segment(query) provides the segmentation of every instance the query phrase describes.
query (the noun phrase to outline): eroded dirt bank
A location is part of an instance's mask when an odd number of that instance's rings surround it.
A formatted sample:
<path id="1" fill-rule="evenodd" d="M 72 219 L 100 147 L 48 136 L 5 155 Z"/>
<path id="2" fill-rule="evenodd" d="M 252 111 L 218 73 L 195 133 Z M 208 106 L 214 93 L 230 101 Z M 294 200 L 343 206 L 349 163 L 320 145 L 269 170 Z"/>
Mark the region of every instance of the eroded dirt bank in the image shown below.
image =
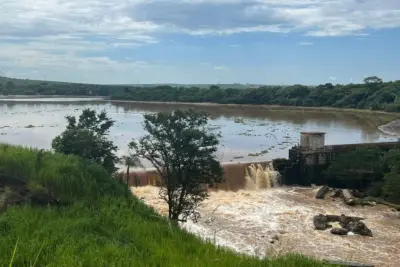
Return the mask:
<path id="1" fill-rule="evenodd" d="M 338 199 L 334 201 L 330 198 L 323 200 L 318 200 L 314 198 L 317 189 L 309 188 L 276 188 L 260 191 L 249 191 L 229 192 L 225 191 L 211 192 L 210 198 L 204 202 L 200 209 L 201 219 L 196 223 L 189 221 L 181 226 L 204 239 L 210 239 L 218 245 L 229 247 L 239 252 L 261 256 L 275 255 L 290 252 L 297 252 L 318 258 L 348 260 L 374 264 L 378 266 L 390 267 L 400 266 L 400 214 L 385 206 L 379 205 L 372 207 L 349 207 L 345 205 Z M 312 217 L 320 213 L 365 217 L 365 222 L 373 233 L 374 237 L 350 236 L 336 236 L 327 231 L 316 231 L 313 226 Z M 158 197 L 158 188 L 152 187 L 143 187 L 141 188 L 131 188 L 133 193 L 162 214 L 167 214 L 167 206 Z"/>

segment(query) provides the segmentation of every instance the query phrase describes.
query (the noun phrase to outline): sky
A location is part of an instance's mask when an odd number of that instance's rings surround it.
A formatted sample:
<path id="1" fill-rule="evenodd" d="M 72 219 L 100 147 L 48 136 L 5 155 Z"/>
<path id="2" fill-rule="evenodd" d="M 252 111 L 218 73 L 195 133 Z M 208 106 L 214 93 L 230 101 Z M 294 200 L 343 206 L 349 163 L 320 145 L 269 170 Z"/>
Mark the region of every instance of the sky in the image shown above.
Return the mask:
<path id="1" fill-rule="evenodd" d="M 377 75 L 385 80 L 400 80 L 400 0 L 106 0 L 0 0 L 0 75 L 23 78 L 107 84 L 158 83 L 208 84 L 229 83 L 285 84 L 357 83 L 367 76 Z"/>

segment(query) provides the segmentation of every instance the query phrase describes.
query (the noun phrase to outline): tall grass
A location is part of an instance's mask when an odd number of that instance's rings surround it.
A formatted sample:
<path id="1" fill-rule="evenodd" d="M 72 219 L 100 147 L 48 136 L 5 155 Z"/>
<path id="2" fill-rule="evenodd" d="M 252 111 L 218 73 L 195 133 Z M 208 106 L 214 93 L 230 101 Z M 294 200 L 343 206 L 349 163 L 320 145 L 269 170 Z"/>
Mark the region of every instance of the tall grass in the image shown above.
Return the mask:
<path id="1" fill-rule="evenodd" d="M 26 182 L 34 182 L 53 190 L 69 204 L 60 206 L 34 206 L 27 204 L 10 206 L 6 212 L 0 214 L 0 266 L 96 266 L 150 266 L 192 266 L 196 267 L 213 266 L 280 266 L 285 267 L 310 266 L 328 266 L 299 255 L 294 255 L 268 260 L 262 260 L 252 257 L 236 254 L 232 251 L 219 248 L 210 243 L 201 242 L 198 238 L 168 223 L 166 219 L 158 215 L 154 211 L 132 196 L 125 194 L 128 190 L 116 181 L 112 180 L 101 167 L 85 162 L 78 158 L 18 147 L 0 145 L 0 174 L 8 175 Z"/>
<path id="2" fill-rule="evenodd" d="M 0 175 L 4 177 L 8 177 L 18 182 L 26 183 L 30 189 L 35 189 L 42 188 L 54 194 L 61 202 L 70 203 L 79 200 L 95 200 L 104 195 L 110 195 L 117 196 L 128 190 L 116 181 L 110 179 L 110 176 L 102 167 L 75 156 L 68 156 L 40 150 L 0 144 Z"/>

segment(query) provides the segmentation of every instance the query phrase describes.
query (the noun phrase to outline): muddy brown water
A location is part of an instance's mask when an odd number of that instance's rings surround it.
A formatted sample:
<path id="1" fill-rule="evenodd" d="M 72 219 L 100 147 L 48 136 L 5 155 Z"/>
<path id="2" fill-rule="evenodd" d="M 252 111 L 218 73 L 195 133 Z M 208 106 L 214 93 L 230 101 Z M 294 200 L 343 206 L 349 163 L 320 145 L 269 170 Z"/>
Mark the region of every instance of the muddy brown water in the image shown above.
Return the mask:
<path id="1" fill-rule="evenodd" d="M 343 144 L 369 142 L 391 141 L 397 139 L 380 132 L 377 127 L 390 121 L 394 115 L 327 111 L 300 110 L 287 108 L 281 110 L 261 108 L 256 106 L 250 107 L 207 105 L 191 107 L 209 113 L 211 118 L 210 126 L 222 135 L 218 158 L 224 162 L 232 162 L 265 161 L 280 157 L 287 157 L 288 149 L 299 142 L 299 131 L 319 131 L 326 132 L 326 144 Z M 113 103 L 96 99 L 57 98 L 37 99 L 0 99 L 0 141 L 19 145 L 30 146 L 47 149 L 51 147 L 51 141 L 54 137 L 62 132 L 66 124 L 64 117 L 68 115 L 79 115 L 84 108 L 107 111 L 110 117 L 116 121 L 110 135 L 120 149 L 118 155 L 128 154 L 128 144 L 132 139 L 141 137 L 144 133 L 142 127 L 144 113 L 167 112 L 180 108 L 189 108 L 189 105 L 142 103 Z"/>
<path id="2" fill-rule="evenodd" d="M 210 198 L 203 203 L 199 210 L 201 217 L 197 223 L 190 220 L 181 226 L 188 231 L 216 244 L 230 248 L 238 252 L 259 256 L 278 256 L 287 253 L 300 253 L 320 259 L 354 261 L 369 264 L 373 264 L 378 267 L 395 267 L 400 266 L 400 214 L 383 205 L 378 205 L 374 207 L 348 207 L 338 199 L 334 201 L 330 198 L 323 200 L 317 200 L 313 197 L 319 188 L 288 188 L 276 188 L 259 191 L 250 191 L 242 190 L 237 192 L 221 191 L 210 193 Z M 363 217 L 367 226 L 373 231 L 373 237 L 353 236 L 334 236 L 328 231 L 316 231 L 313 226 L 312 217 L 321 213 Z M 158 188 L 152 187 L 144 187 L 140 188 L 132 188 L 133 193 L 162 214 L 166 215 L 168 211 L 166 204 L 158 198 Z M 273 245 L 271 241 L 274 237 L 278 239 Z"/>

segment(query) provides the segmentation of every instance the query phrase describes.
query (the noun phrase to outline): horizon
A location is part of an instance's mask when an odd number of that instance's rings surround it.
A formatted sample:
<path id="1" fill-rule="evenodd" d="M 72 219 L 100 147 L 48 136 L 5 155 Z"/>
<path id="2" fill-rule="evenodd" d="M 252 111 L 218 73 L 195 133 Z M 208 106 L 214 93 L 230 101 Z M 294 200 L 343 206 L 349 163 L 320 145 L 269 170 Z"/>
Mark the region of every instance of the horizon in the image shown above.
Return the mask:
<path id="1" fill-rule="evenodd" d="M 222 83 L 218 84 L 206 83 L 178 83 L 174 82 L 158 83 L 136 83 L 138 84 L 130 83 L 132 84 L 118 83 L 111 84 L 103 83 L 76 82 L 70 81 L 50 80 L 46 80 L 23 78 L 2 76 L 2 72 L 0 70 L 0 79 L 16 80 L 23 81 L 37 82 L 60 83 L 82 84 L 91 85 L 114 86 L 133 86 L 131 87 L 140 86 L 172 86 L 170 87 L 179 86 L 194 86 L 192 87 L 201 86 L 212 86 L 214 85 L 227 88 L 229 88 L 225 86 L 232 86 L 236 85 L 245 87 L 246 86 L 273 87 L 287 87 L 291 86 L 300 85 L 310 87 L 315 87 L 319 85 L 322 85 L 330 83 L 335 86 L 340 85 L 359 84 L 363 84 L 364 81 L 355 82 L 351 83 L 334 83 L 330 81 L 319 84 L 268 84 L 246 83 Z M 396 82 L 400 81 L 400 80 L 389 80 L 387 81 L 383 80 L 384 83 Z"/>
<path id="2" fill-rule="evenodd" d="M 111 85 L 180 84 L 218 84 L 291 85 L 298 84 L 313 85 L 329 83 L 336 84 L 361 83 L 366 76 L 377 76 L 386 81 L 400 80 L 397 66 L 400 59 L 396 44 L 400 41 L 400 1 L 394 0 L 185 0 L 146 1 L 142 0 L 113 0 L 106 2 L 99 0 L 84 1 L 74 0 L 38 0 L 33 3 L 29 0 L 3 0 L 0 6 L 4 12 L 0 19 L 0 75 L 23 79 Z"/>

